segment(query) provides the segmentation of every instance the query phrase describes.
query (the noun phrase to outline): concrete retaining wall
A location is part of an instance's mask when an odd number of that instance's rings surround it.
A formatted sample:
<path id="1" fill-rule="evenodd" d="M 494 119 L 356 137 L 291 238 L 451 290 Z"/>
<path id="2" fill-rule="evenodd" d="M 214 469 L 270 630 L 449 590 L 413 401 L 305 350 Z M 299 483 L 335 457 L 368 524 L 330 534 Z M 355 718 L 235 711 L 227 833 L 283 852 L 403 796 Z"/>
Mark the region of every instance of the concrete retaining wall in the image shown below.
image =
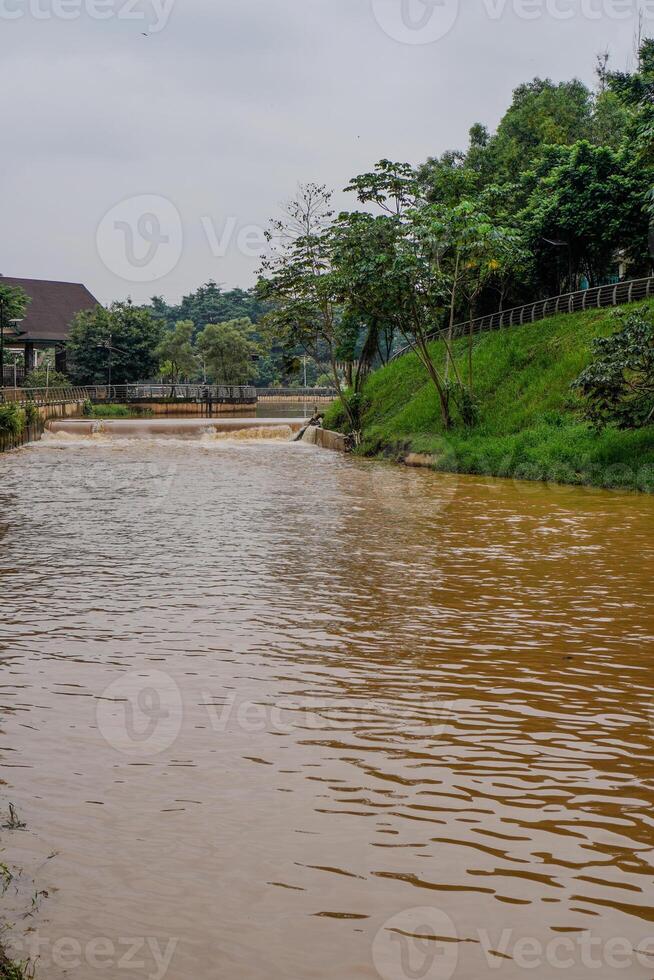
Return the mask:
<path id="1" fill-rule="evenodd" d="M 5 434 L 0 434 L 0 453 L 14 449 L 31 442 L 40 440 L 45 426 L 49 420 L 73 417 L 81 415 L 83 402 L 71 402 L 49 406 L 37 406 L 37 411 L 41 421 L 27 427 L 17 436 Z"/>
<path id="2" fill-rule="evenodd" d="M 146 414 L 158 416 L 173 416 L 177 417 L 186 415 L 208 417 L 207 403 L 201 402 L 155 402 L 147 400 L 142 402 L 134 401 L 127 403 L 130 410 L 142 411 Z M 242 413 L 246 411 L 256 412 L 256 403 L 235 403 L 213 402 L 211 408 L 211 415 Z"/>
<path id="3" fill-rule="evenodd" d="M 345 435 L 330 430 L 326 430 L 316 426 L 309 426 L 305 431 L 303 435 L 302 441 L 327 449 L 342 452 L 347 452 L 347 439 Z"/>

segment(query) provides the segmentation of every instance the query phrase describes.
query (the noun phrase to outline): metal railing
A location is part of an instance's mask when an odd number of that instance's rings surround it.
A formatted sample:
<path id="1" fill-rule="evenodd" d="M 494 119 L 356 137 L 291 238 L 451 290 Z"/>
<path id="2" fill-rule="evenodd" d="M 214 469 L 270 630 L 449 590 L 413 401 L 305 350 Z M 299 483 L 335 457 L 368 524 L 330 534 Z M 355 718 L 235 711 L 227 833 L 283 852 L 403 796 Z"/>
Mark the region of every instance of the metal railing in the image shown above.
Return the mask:
<path id="1" fill-rule="evenodd" d="M 89 397 L 87 387 L 71 386 L 60 388 L 20 388 L 6 387 L 0 391 L 0 401 L 13 402 L 21 404 L 30 403 L 40 406 L 51 406 L 84 401 Z"/>
<path id="2" fill-rule="evenodd" d="M 257 388 L 256 391 L 259 400 L 293 397 L 309 401 L 313 398 L 335 398 L 337 393 L 334 388 L 324 387 L 303 387 L 299 388 L 287 387 L 270 387 L 266 388 Z"/>
<path id="3" fill-rule="evenodd" d="M 98 401 L 132 402 L 137 401 L 208 401 L 235 404 L 246 404 L 256 402 L 257 394 L 254 386 L 238 386 L 191 384 L 163 384 L 136 383 L 127 385 L 97 386 L 88 389 L 91 400 Z"/>
<path id="4" fill-rule="evenodd" d="M 617 306 L 654 296 L 654 276 L 641 279 L 624 281 L 559 295 L 481 317 L 469 321 L 458 323 L 453 328 L 453 337 L 458 337 L 537 322 L 559 314 L 581 312 L 587 310 Z M 410 352 L 413 348 L 409 344 L 393 354 L 391 360 Z M 447 330 L 442 328 L 431 332 L 428 339 L 433 339 L 444 334 Z"/>
<path id="5" fill-rule="evenodd" d="M 29 402 L 41 406 L 87 401 L 128 403 L 137 401 L 204 402 L 239 404 L 255 404 L 257 399 L 256 389 L 252 386 L 130 384 L 130 385 L 106 385 L 35 388 L 6 387 L 0 391 L 0 401 L 15 402 L 22 404 Z"/>
<path id="6" fill-rule="evenodd" d="M 5 364 L 3 372 L 4 376 L 4 385 L 17 387 L 18 385 L 22 384 L 25 376 L 24 368 L 22 365 L 14 364 Z"/>

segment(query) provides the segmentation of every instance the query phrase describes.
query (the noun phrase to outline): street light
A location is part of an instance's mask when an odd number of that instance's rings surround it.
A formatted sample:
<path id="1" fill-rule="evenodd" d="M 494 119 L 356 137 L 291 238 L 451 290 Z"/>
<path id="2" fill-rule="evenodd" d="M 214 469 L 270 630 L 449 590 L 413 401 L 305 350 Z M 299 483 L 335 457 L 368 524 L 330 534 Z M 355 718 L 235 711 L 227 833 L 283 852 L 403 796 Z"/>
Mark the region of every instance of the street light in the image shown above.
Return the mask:
<path id="1" fill-rule="evenodd" d="M 112 372 L 112 355 L 114 352 L 126 355 L 128 353 L 123 350 L 112 345 L 112 335 L 109 334 L 108 339 L 99 344 L 98 348 L 107 350 L 109 354 L 108 361 L 108 380 L 109 398 L 111 398 Z"/>

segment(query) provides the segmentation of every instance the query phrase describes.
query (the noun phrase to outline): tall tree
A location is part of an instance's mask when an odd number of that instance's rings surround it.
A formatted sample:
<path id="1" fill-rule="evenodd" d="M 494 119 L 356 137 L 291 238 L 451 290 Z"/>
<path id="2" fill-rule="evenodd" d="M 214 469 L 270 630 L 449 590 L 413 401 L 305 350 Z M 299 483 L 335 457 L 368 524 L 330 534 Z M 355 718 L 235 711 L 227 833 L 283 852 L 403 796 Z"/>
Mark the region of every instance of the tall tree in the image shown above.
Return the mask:
<path id="1" fill-rule="evenodd" d="M 258 285 L 258 296 L 271 307 L 262 321 L 271 338 L 290 352 L 299 349 L 319 363 L 325 363 L 353 428 L 357 432 L 358 421 L 345 394 L 339 369 L 339 357 L 344 354 L 342 320 L 333 276 L 331 231 L 334 214 L 331 206 L 332 194 L 324 185 L 310 183 L 299 187 L 297 194 L 287 205 L 283 216 L 271 222 L 267 235 L 271 251 L 263 262 Z"/>
<path id="2" fill-rule="evenodd" d="M 228 385 L 242 385 L 253 382 L 257 377 L 257 369 L 254 360 L 257 355 L 257 345 L 251 340 L 252 324 L 247 318 L 214 324 L 207 324 L 197 339 L 198 348 L 205 362 L 209 374 L 216 383 Z"/>
<path id="3" fill-rule="evenodd" d="M 183 377 L 190 378 L 198 368 L 198 358 L 193 345 L 194 323 L 189 320 L 182 320 L 177 322 L 173 330 L 165 333 L 156 351 L 160 367 L 169 378 L 170 382 L 174 385 Z"/>
<path id="4" fill-rule="evenodd" d="M 158 368 L 157 349 L 162 337 L 162 324 L 154 319 L 148 309 L 136 306 L 129 302 L 116 302 L 108 308 L 100 307 L 79 313 L 73 321 L 67 345 L 67 355 L 68 371 L 72 380 L 79 384 L 103 384 L 108 382 L 110 372 L 113 384 L 122 384 L 150 379 L 155 376 Z"/>
<path id="5" fill-rule="evenodd" d="M 649 229 L 644 200 L 651 181 L 647 172 L 638 162 L 632 146 L 616 152 L 607 147 L 594 147 L 585 140 L 570 147 L 551 150 L 544 161 L 540 176 L 533 181 L 531 194 L 521 217 L 528 239 L 536 257 L 542 256 L 551 263 L 552 248 L 562 249 L 568 290 L 577 288 L 580 275 L 585 275 L 591 285 L 598 283 L 614 268 L 617 250 L 621 250 L 636 272 L 648 264 L 647 233 Z M 550 282 L 548 292 L 557 291 Z"/>

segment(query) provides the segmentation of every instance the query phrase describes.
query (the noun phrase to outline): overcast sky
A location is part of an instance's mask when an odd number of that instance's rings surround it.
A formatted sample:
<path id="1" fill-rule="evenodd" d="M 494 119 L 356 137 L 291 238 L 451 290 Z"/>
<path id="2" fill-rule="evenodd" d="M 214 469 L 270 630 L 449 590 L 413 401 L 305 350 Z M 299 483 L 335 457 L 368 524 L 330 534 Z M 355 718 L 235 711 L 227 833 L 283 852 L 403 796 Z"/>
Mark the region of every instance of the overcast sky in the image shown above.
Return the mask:
<path id="1" fill-rule="evenodd" d="M 0 28 L 3 42 L 0 75 L 3 130 L 0 166 L 2 197 L 1 275 L 83 281 L 102 303 L 130 295 L 139 302 L 158 292 L 172 302 L 211 277 L 229 287 L 254 283 L 260 229 L 301 181 L 315 180 L 339 189 L 382 156 L 414 162 L 464 144 L 470 124 L 479 120 L 494 128 L 517 84 L 536 75 L 592 81 L 595 53 L 609 47 L 615 68 L 631 63 L 638 0 L 460 0 L 390 0 L 136 0 L 0 0 Z M 649 0 L 644 32 L 654 34 L 654 4 Z"/>

